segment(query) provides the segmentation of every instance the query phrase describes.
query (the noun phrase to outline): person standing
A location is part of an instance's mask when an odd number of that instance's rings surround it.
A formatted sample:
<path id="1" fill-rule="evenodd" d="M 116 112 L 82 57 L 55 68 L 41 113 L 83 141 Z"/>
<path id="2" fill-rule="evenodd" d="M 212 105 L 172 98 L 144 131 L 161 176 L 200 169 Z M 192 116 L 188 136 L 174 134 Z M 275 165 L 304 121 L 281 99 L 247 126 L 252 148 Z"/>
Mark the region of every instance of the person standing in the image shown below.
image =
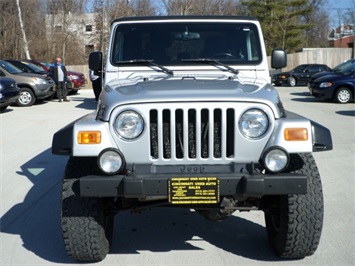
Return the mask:
<path id="1" fill-rule="evenodd" d="M 67 74 L 66 68 L 62 61 L 60 57 L 58 57 L 55 62 L 51 65 L 49 70 L 49 74 L 53 79 L 56 85 L 56 91 L 57 97 L 59 102 L 65 101 L 66 102 L 70 102 L 67 98 L 67 90 L 66 86 Z"/>

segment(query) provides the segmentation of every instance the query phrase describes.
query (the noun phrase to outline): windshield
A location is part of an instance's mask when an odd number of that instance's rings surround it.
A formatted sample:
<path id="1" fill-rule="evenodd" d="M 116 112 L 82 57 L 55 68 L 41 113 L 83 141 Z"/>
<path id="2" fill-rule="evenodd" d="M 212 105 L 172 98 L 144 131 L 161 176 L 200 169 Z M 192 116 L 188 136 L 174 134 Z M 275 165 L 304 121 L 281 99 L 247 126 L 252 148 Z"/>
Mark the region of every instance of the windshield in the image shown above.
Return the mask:
<path id="1" fill-rule="evenodd" d="M 345 68 L 340 71 L 339 72 L 339 73 L 343 73 L 345 75 L 349 75 L 355 72 L 355 63 L 353 64 L 352 64 L 349 66 Z"/>
<path id="2" fill-rule="evenodd" d="M 11 74 L 16 74 L 23 73 L 23 71 L 21 71 L 21 70 L 10 63 L 2 60 L 0 60 L 0 66 L 4 69 Z"/>
<path id="3" fill-rule="evenodd" d="M 340 72 L 345 69 L 352 65 L 353 63 L 354 65 L 354 61 L 350 60 L 346 61 L 342 63 L 334 68 L 334 72 Z"/>
<path id="4" fill-rule="evenodd" d="M 21 62 L 24 64 L 29 68 L 35 72 L 37 73 L 41 73 L 44 72 L 44 69 L 32 63 L 26 62 Z"/>
<path id="5" fill-rule="evenodd" d="M 151 60 L 156 63 L 162 65 L 177 65 L 196 64 L 196 62 L 187 62 L 186 59 L 213 59 L 217 61 L 221 61 L 227 64 L 249 64 L 254 65 L 260 63 L 262 59 L 261 56 L 260 43 L 257 29 L 255 25 L 250 23 L 216 23 L 177 22 L 173 23 L 152 23 L 121 25 L 117 26 L 114 39 L 111 56 L 111 63 L 116 66 L 125 61 L 138 60 Z"/>

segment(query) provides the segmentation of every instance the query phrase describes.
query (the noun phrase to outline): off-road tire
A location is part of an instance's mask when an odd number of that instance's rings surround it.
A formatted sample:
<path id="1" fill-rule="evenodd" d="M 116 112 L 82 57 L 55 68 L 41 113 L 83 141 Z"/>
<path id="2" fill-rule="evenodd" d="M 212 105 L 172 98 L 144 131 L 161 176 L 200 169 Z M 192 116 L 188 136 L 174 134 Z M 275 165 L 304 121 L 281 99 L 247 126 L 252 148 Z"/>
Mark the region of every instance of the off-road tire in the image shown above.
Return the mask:
<path id="1" fill-rule="evenodd" d="M 296 154 L 291 156 L 291 161 L 287 172 L 292 172 L 307 175 L 307 194 L 303 195 L 293 195 L 271 196 L 267 198 L 269 208 L 265 212 L 265 219 L 268 238 L 271 245 L 279 257 L 290 259 L 300 259 L 313 254 L 316 250 L 320 240 L 323 224 L 323 213 L 324 211 L 322 187 L 320 176 L 314 159 L 311 154 Z"/>
<path id="2" fill-rule="evenodd" d="M 79 197 L 79 183 L 78 179 L 82 176 L 97 173 L 95 158 L 75 158 L 73 157 L 69 159 L 66 168 L 62 186 L 61 224 L 65 247 L 68 255 L 75 260 L 80 261 L 86 261 L 95 262 L 103 260 L 109 252 L 112 237 L 113 227 L 113 216 L 108 211 L 112 204 L 113 199 L 89 198 Z"/>
<path id="3" fill-rule="evenodd" d="M 351 91 L 348 88 L 342 87 L 338 89 L 337 90 L 334 98 L 337 103 L 346 103 L 350 102 L 350 101 L 352 97 Z"/>

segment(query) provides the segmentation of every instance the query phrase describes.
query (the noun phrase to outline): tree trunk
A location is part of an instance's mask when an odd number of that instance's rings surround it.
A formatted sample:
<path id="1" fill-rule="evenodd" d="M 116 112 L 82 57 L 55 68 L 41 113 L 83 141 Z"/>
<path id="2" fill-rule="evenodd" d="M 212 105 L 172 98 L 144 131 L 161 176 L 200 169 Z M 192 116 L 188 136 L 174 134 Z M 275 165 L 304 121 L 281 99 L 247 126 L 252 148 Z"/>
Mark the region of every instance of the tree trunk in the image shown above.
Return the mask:
<path id="1" fill-rule="evenodd" d="M 23 43 L 24 41 L 23 47 L 25 52 L 26 58 L 27 59 L 31 59 L 29 51 L 28 44 L 24 27 L 22 19 L 21 10 L 19 2 L 19 0 L 16 0 L 16 2 L 18 9 L 19 18 L 20 26 L 23 37 Z"/>

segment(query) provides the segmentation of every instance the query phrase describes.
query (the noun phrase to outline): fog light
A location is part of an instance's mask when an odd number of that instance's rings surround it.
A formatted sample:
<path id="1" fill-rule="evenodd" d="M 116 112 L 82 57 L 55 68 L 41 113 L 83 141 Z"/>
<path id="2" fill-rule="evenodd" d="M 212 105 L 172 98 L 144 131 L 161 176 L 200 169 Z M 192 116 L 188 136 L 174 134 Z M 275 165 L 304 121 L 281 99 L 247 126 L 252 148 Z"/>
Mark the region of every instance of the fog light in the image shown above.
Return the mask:
<path id="1" fill-rule="evenodd" d="M 104 150 L 99 154 L 98 161 L 98 165 L 101 171 L 102 171 L 107 174 L 112 175 L 122 171 L 125 165 L 125 161 L 124 157 L 120 151 L 114 148 L 109 148 Z"/>
<path id="2" fill-rule="evenodd" d="M 271 171 L 276 173 L 281 172 L 288 166 L 289 160 L 289 156 L 287 152 L 283 149 L 278 147 L 277 148 L 273 148 L 269 149 L 264 153 L 263 158 L 263 163 L 267 170 Z"/>

